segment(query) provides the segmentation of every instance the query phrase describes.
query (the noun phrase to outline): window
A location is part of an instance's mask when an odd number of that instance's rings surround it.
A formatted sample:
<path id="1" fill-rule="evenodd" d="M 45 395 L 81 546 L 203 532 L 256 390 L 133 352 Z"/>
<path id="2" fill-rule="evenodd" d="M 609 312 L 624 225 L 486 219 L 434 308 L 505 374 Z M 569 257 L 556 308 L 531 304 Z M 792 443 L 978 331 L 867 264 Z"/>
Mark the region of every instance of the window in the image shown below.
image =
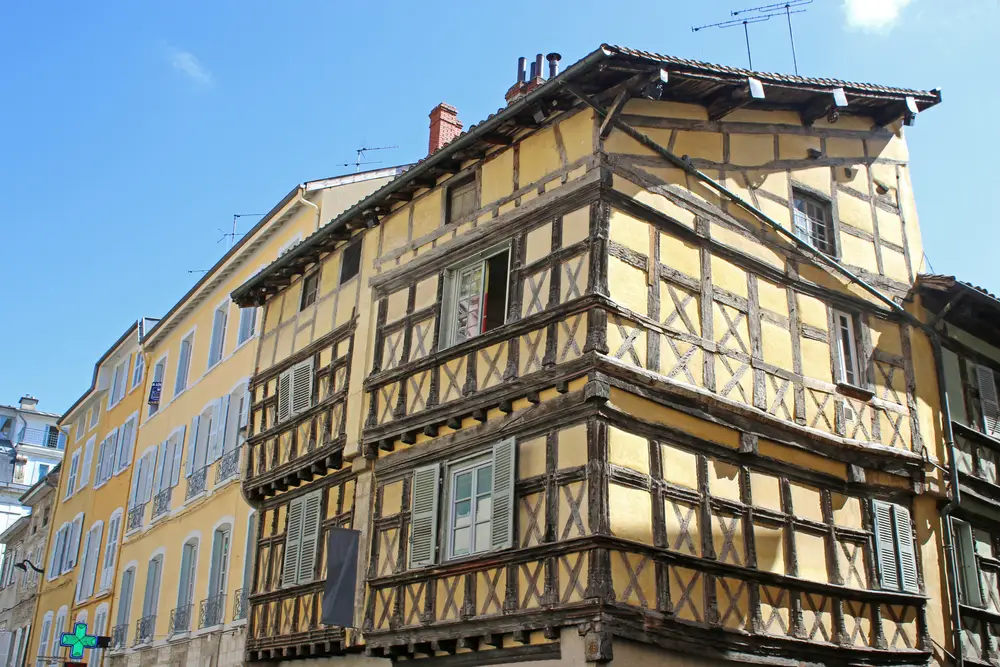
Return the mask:
<path id="1" fill-rule="evenodd" d="M 300 306 L 300 311 L 312 305 L 316 302 L 320 275 L 317 270 L 304 278 L 302 282 L 302 292 Z"/>
<path id="2" fill-rule="evenodd" d="M 984 599 L 982 591 L 981 574 L 976 551 L 973 529 L 971 525 L 963 521 L 952 519 L 953 531 L 959 575 L 959 589 L 961 602 L 967 605 L 980 607 L 984 606 Z"/>
<path id="3" fill-rule="evenodd" d="M 513 515 L 514 458 L 515 445 L 513 439 L 507 439 L 494 445 L 490 453 L 449 463 L 444 466 L 444 476 L 448 482 L 445 499 L 447 530 L 446 558 L 456 558 L 483 552 L 508 548 L 512 545 Z M 431 565 L 437 561 L 437 544 L 441 464 L 434 464 L 415 470 L 413 478 L 410 554 L 410 567 Z"/>
<path id="4" fill-rule="evenodd" d="M 84 437 L 86 432 L 84 427 L 85 421 L 85 417 L 81 416 L 77 422 L 75 429 L 75 437 L 76 441 L 81 441 Z"/>
<path id="5" fill-rule="evenodd" d="M 228 315 L 228 305 L 223 305 L 215 310 L 213 316 L 213 325 L 208 358 L 208 367 L 210 368 L 216 365 L 222 358 L 224 353 L 225 339 Z"/>
<path id="6" fill-rule="evenodd" d="M 158 600 L 163 564 L 163 554 L 153 557 L 148 563 L 142 611 L 142 617 L 147 618 L 151 616 L 155 616 L 158 608 Z M 152 626 L 149 629 L 149 639 L 152 639 Z"/>
<path id="7" fill-rule="evenodd" d="M 123 426 L 119 428 L 120 433 L 117 442 L 114 458 L 117 462 L 115 466 L 116 472 L 120 472 L 126 468 L 131 462 L 137 434 L 136 429 L 136 423 L 139 415 L 135 413 L 128 418 Z"/>
<path id="8" fill-rule="evenodd" d="M 875 500 L 872 503 L 874 523 L 875 543 L 880 581 L 882 590 L 896 590 L 914 593 L 918 592 L 918 583 L 915 550 L 909 511 L 901 505 Z"/>
<path id="9" fill-rule="evenodd" d="M 251 338 L 256 332 L 256 324 L 258 311 L 258 307 L 249 307 L 240 309 L 240 315 L 238 337 L 238 345 L 242 344 Z"/>
<path id="10" fill-rule="evenodd" d="M 36 667 L 43 667 L 49 663 L 41 658 L 49 656 L 49 645 L 52 632 L 53 618 L 53 612 L 49 611 L 44 616 L 39 637 L 39 644 L 36 662 Z"/>
<path id="11" fill-rule="evenodd" d="M 286 253 L 293 248 L 300 242 L 302 237 L 301 232 L 281 246 L 279 248 L 277 255 L 278 258 L 282 257 Z"/>
<path id="12" fill-rule="evenodd" d="M 320 490 L 292 500 L 289 504 L 281 582 L 284 587 L 304 584 L 313 581 L 315 574 L 316 554 L 321 525 L 323 492 Z"/>
<path id="13" fill-rule="evenodd" d="M 189 477 L 220 458 L 226 439 L 228 417 L 230 409 L 230 395 L 226 395 L 216 401 L 200 415 L 193 417 L 189 438 L 188 455 L 185 476 Z"/>
<path id="14" fill-rule="evenodd" d="M 831 224 L 832 216 L 829 204 L 795 189 L 793 193 L 794 210 L 793 215 L 794 232 L 797 237 L 817 250 L 830 255 L 836 254 Z"/>
<path id="15" fill-rule="evenodd" d="M 67 535 L 64 552 L 62 556 L 62 560 L 61 573 L 66 573 L 72 570 L 76 564 L 78 559 L 84 516 L 82 512 L 75 517 L 68 530 Z"/>
<path id="16" fill-rule="evenodd" d="M 103 522 L 97 521 L 86 534 L 81 559 L 82 566 L 78 574 L 75 601 L 80 602 L 91 597 L 94 592 L 98 561 L 101 550 L 101 542 L 103 531 Z"/>
<path id="17" fill-rule="evenodd" d="M 115 366 L 107 406 L 109 410 L 124 398 L 127 386 L 127 378 L 129 366 L 129 360 L 128 357 Z"/>
<path id="18" fill-rule="evenodd" d="M 308 359 L 294 365 L 279 375 L 278 394 L 277 421 L 281 422 L 304 412 L 311 407 L 313 387 L 313 359 Z"/>
<path id="19" fill-rule="evenodd" d="M 95 616 L 94 628 L 90 631 L 99 636 L 106 636 L 108 613 L 108 608 L 107 604 L 103 604 L 98 607 Z M 103 665 L 102 661 L 104 652 L 103 649 L 93 649 L 90 658 L 90 663 L 94 665 Z"/>
<path id="20" fill-rule="evenodd" d="M 194 333 L 189 334 L 181 341 L 180 346 L 174 394 L 177 395 L 186 389 L 188 380 L 193 343 Z"/>
<path id="21" fill-rule="evenodd" d="M 0 415 L 0 435 L 9 438 L 11 438 L 14 421 L 12 417 L 4 415 Z"/>
<path id="22" fill-rule="evenodd" d="M 246 545 L 243 564 L 243 577 L 242 584 L 244 597 L 253 591 L 253 584 L 252 580 L 256 555 L 258 516 L 255 511 L 251 511 L 248 521 L 248 528 Z"/>
<path id="23" fill-rule="evenodd" d="M 858 366 L 858 359 L 853 318 L 850 314 L 833 310 L 835 348 L 834 352 L 837 372 L 836 381 L 859 387 L 861 382 Z"/>
<path id="24" fill-rule="evenodd" d="M 116 429 L 109 434 L 101 443 L 98 449 L 97 461 L 94 484 L 94 489 L 98 488 L 107 482 L 112 476 L 115 466 L 115 458 L 121 429 Z"/>
<path id="25" fill-rule="evenodd" d="M 130 609 L 134 591 L 135 569 L 136 568 L 132 567 L 125 570 L 122 577 L 116 620 L 116 626 L 128 625 L 130 621 Z"/>
<path id="26" fill-rule="evenodd" d="M 64 499 L 68 499 L 72 496 L 76 489 L 79 470 L 81 451 L 77 450 L 72 454 L 69 474 L 67 478 L 66 490 L 65 492 Z"/>
<path id="27" fill-rule="evenodd" d="M 195 591 L 198 548 L 198 541 L 195 537 L 183 544 L 181 562 L 180 579 L 177 602 L 177 616 L 182 621 L 175 624 L 174 633 L 190 630 L 191 613 L 183 613 L 188 607 L 193 605 Z"/>
<path id="28" fill-rule="evenodd" d="M 510 247 L 504 246 L 480 254 L 448 270 L 446 274 L 443 327 L 441 334 L 444 348 L 453 345 L 503 325 L 506 319 Z"/>
<path id="29" fill-rule="evenodd" d="M 119 507 L 112 515 L 109 521 L 109 529 L 103 557 L 99 587 L 100 592 L 107 591 L 112 586 L 117 554 L 117 550 L 121 532 L 121 526 L 123 514 L 123 510 Z"/>
<path id="30" fill-rule="evenodd" d="M 162 395 L 162 388 L 165 371 L 166 361 L 166 357 L 159 359 L 155 365 L 153 371 L 153 375 L 150 387 L 150 394 L 148 400 L 149 405 L 148 414 L 151 416 L 158 411 Z"/>
<path id="31" fill-rule="evenodd" d="M 94 429 L 97 425 L 99 420 L 100 410 L 100 406 L 99 404 L 93 408 L 89 414 L 89 429 Z"/>
<path id="32" fill-rule="evenodd" d="M 136 389 L 141 384 L 145 368 L 144 356 L 143 356 L 142 352 L 135 352 L 135 362 L 131 380 L 130 391 Z"/>
<path id="33" fill-rule="evenodd" d="M 476 211 L 476 185 L 474 177 L 469 177 L 447 188 L 447 203 L 446 224 L 458 221 Z"/>
<path id="34" fill-rule="evenodd" d="M 81 490 L 87 486 L 90 482 L 90 475 L 96 440 L 96 436 L 89 438 L 84 448 L 82 464 L 79 470 L 79 477 L 77 490 Z"/>
<path id="35" fill-rule="evenodd" d="M 185 427 L 175 432 L 169 438 L 158 445 L 158 451 L 157 462 L 153 485 L 156 495 L 177 485 L 179 481 L 182 456 L 183 442 Z"/>
<path id="36" fill-rule="evenodd" d="M 209 581 L 208 598 L 217 602 L 213 605 L 214 617 L 208 620 L 213 621 L 209 625 L 217 625 L 223 622 L 222 614 L 224 608 L 221 602 L 225 599 L 228 581 L 228 571 L 230 556 L 232 528 L 227 524 L 216 529 L 213 536 L 212 557 Z"/>
<path id="37" fill-rule="evenodd" d="M 40 481 L 46 477 L 51 469 L 51 466 L 47 464 L 39 464 L 38 469 L 38 479 L 35 481 Z"/>
<path id="38" fill-rule="evenodd" d="M 157 451 L 154 447 L 147 450 L 138 462 L 133 472 L 129 504 L 130 509 L 150 501 L 153 487 L 153 478 Z"/>
<path id="39" fill-rule="evenodd" d="M 340 284 L 342 285 L 352 279 L 359 273 L 361 260 L 362 242 L 360 238 L 345 247 L 342 254 L 342 258 L 340 278 Z"/>
<path id="40" fill-rule="evenodd" d="M 982 416 L 984 433 L 995 438 L 1000 438 L 1000 399 L 998 395 L 996 384 L 996 375 L 992 369 L 983 365 L 977 365 L 976 369 L 977 383 L 979 391 L 980 405 Z"/>
<path id="41" fill-rule="evenodd" d="M 52 630 L 52 650 L 54 654 L 65 653 L 62 649 L 57 648 L 59 645 L 59 639 L 62 633 L 68 632 L 67 622 L 68 622 L 68 608 L 64 606 L 59 609 L 56 615 L 55 621 Z"/>

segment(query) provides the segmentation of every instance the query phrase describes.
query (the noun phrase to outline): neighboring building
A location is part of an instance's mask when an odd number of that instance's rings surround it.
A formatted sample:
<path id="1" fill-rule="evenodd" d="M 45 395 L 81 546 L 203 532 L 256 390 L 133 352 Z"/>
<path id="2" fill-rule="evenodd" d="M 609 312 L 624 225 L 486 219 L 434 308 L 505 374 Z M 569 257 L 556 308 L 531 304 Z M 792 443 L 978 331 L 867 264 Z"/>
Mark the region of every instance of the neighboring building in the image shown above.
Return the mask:
<path id="1" fill-rule="evenodd" d="M 0 652 L 0 667 L 24 667 L 35 664 L 28 656 L 29 640 L 32 627 L 41 575 L 35 568 L 44 569 L 46 543 L 56 498 L 55 489 L 58 485 L 60 466 L 58 465 L 41 478 L 20 497 L 22 505 L 29 509 L 30 514 L 21 518 L 0 535 L 0 541 L 6 546 L 4 559 L 0 569 L 0 632 L 7 633 L 6 654 Z"/>
<path id="2" fill-rule="evenodd" d="M 395 168 L 311 182 L 296 187 L 201 278 L 142 339 L 147 375 L 130 486 L 119 491 L 118 503 L 126 508 L 113 608 L 113 646 L 109 653 L 111 665 L 213 665 L 220 667 L 242 663 L 246 607 L 243 576 L 250 562 L 245 558 L 249 526 L 256 525 L 239 486 L 248 401 L 248 380 L 253 368 L 260 320 L 257 308 L 238 309 L 228 297 L 232 290 L 321 226 L 320 209 L 330 218 L 403 171 Z"/>
<path id="3" fill-rule="evenodd" d="M 508 93 L 508 106 L 444 146 L 313 234 L 233 293 L 238 306 L 265 308 L 252 383 L 243 493 L 256 507 L 257 552 L 246 644 L 248 663 L 312 657 L 316 664 L 350 664 L 366 656 L 446 665 L 501 664 L 531 660 L 702 665 L 722 663 L 919 665 L 944 643 L 939 514 L 944 479 L 933 463 L 947 461 L 935 421 L 938 399 L 929 344 L 911 313 L 900 308 L 922 254 L 902 125 L 941 100 L 939 93 L 754 72 L 604 46 L 551 80 L 522 77 Z M 431 122 L 454 120 L 444 107 Z M 454 136 L 453 122 L 436 136 Z"/>
<path id="4" fill-rule="evenodd" d="M 30 487 L 40 480 L 62 460 L 66 437 L 57 426 L 59 415 L 38 410 L 39 399 L 26 394 L 19 400 L 18 407 L 0 405 L 0 531 L 5 530 L 29 511 L 19 502 L 19 497 Z"/>
<path id="5" fill-rule="evenodd" d="M 948 458 L 952 466 L 951 501 L 945 511 L 944 526 L 951 531 L 955 557 L 949 575 L 955 586 L 941 597 L 951 601 L 949 617 L 955 634 L 953 647 L 959 663 L 1000 665 L 1000 479 L 996 468 L 1000 459 L 1000 358 L 1000 301 L 991 293 L 948 276 L 920 275 L 913 292 L 939 334 L 942 345 L 939 356 L 949 409 L 953 457 Z"/>
<path id="6" fill-rule="evenodd" d="M 52 664 L 68 652 L 58 647 L 58 635 L 71 629 L 75 622 L 87 622 L 91 632 L 106 634 L 111 630 L 111 601 L 117 580 L 115 576 L 124 525 L 124 514 L 130 479 L 146 368 L 141 350 L 143 334 L 156 320 L 145 318 L 131 325 L 96 362 L 88 388 L 60 419 L 59 427 L 69 434 L 65 462 L 58 480 L 58 490 L 46 548 L 38 563 L 44 570 L 37 601 L 27 655 L 38 664 Z M 100 665 L 101 651 L 86 656 L 91 665 Z"/>

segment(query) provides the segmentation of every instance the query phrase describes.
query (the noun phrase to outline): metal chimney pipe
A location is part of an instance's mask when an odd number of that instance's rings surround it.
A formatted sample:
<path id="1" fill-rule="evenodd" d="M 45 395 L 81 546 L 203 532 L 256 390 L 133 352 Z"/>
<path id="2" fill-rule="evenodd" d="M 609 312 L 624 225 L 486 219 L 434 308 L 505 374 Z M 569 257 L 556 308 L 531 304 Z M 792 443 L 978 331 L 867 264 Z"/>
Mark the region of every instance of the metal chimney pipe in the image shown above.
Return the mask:
<path id="1" fill-rule="evenodd" d="M 534 80 L 538 75 L 537 66 L 536 62 L 532 61 L 530 65 L 530 80 Z"/>
<path id="2" fill-rule="evenodd" d="M 525 83 L 527 61 L 525 57 L 518 58 L 517 83 Z"/>
<path id="3" fill-rule="evenodd" d="M 535 66 L 535 75 L 532 77 L 536 76 L 540 78 L 543 76 L 543 54 L 540 53 L 536 55 L 534 66 Z"/>
<path id="4" fill-rule="evenodd" d="M 559 63 L 561 59 L 561 55 L 557 53 L 551 53 L 546 56 L 549 66 L 549 78 L 555 78 L 559 72 Z"/>

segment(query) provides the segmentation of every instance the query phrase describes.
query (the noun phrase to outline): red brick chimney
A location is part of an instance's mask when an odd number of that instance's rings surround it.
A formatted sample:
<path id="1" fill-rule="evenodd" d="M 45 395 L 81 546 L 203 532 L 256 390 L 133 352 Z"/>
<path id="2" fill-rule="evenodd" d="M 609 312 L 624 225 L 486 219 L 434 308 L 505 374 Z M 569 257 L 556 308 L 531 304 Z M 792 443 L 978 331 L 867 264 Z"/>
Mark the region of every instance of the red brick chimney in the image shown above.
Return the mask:
<path id="1" fill-rule="evenodd" d="M 457 109 L 449 104 L 441 102 L 429 114 L 430 119 L 429 148 L 428 155 L 433 153 L 453 140 L 461 134 L 463 126 L 457 117 Z"/>

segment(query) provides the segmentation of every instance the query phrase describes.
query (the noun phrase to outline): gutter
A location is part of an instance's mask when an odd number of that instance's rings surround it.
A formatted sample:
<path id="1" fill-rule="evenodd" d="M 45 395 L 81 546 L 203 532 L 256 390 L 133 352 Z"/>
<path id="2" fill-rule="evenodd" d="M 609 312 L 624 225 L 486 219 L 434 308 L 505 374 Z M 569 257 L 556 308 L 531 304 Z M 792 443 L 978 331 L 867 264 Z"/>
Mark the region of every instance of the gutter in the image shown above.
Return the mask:
<path id="1" fill-rule="evenodd" d="M 324 235 L 312 235 L 256 276 L 245 283 L 231 293 L 232 299 L 238 303 L 243 302 L 259 287 L 265 277 L 278 269 L 291 265 L 299 258 L 309 254 L 323 237 L 345 227 L 347 222 L 363 214 L 389 195 L 418 179 L 431 169 L 443 162 L 449 161 L 452 154 L 478 142 L 483 135 L 490 134 L 496 126 L 535 106 L 539 100 L 550 95 L 554 89 L 572 81 L 596 63 L 610 58 L 612 54 L 602 47 L 587 56 L 490 118 L 484 121 L 414 166 L 398 177 L 342 213 L 324 227 Z"/>

